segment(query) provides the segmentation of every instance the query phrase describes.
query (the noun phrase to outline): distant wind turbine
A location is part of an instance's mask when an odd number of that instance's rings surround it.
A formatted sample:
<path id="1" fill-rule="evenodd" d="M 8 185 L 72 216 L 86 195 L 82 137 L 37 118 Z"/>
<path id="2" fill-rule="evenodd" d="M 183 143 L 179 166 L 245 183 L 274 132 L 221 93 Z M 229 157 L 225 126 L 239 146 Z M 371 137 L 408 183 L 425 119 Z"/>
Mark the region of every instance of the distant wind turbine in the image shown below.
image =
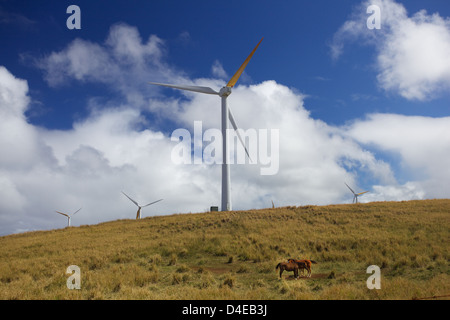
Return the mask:
<path id="1" fill-rule="evenodd" d="M 67 217 L 68 219 L 68 226 L 72 225 L 71 224 L 71 216 L 75 215 L 75 214 L 81 210 L 81 208 L 79 209 L 70 215 L 68 214 L 57 211 L 56 212 Z"/>
<path id="2" fill-rule="evenodd" d="M 219 92 L 216 91 L 209 87 L 195 86 L 165 84 L 152 82 L 148 82 L 151 84 L 184 90 L 192 91 L 207 94 L 211 94 L 220 96 L 222 101 L 221 106 L 222 145 L 223 151 L 222 174 L 222 188 L 221 211 L 228 211 L 232 210 L 230 186 L 230 174 L 228 156 L 228 143 L 227 139 L 228 119 L 229 119 L 234 129 L 250 160 L 251 160 L 248 151 L 240 134 L 231 110 L 227 105 L 227 97 L 232 93 L 232 89 L 241 75 L 258 47 L 263 39 L 262 38 L 256 46 L 237 71 L 229 81 L 226 86 L 222 87 Z"/>
<path id="3" fill-rule="evenodd" d="M 140 213 L 142 208 L 153 204 L 163 200 L 164 199 L 160 199 L 158 200 L 145 205 L 141 206 L 134 200 L 122 191 L 123 194 L 138 207 L 137 216 L 136 214 L 136 219 L 141 219 L 141 215 Z"/>
<path id="4" fill-rule="evenodd" d="M 352 203 L 358 203 L 358 196 L 359 196 L 368 192 L 370 191 L 359 192 L 361 193 L 355 193 L 345 182 L 345 184 L 350 190 L 353 194 L 354 195 Z"/>

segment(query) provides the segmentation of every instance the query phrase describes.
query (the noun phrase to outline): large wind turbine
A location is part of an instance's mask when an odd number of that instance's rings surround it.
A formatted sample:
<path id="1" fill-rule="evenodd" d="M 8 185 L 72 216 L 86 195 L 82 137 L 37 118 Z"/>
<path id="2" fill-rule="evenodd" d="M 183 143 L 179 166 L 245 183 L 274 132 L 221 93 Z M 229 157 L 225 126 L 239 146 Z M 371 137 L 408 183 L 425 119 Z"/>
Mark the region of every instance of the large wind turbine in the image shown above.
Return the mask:
<path id="1" fill-rule="evenodd" d="M 138 207 L 137 216 L 136 214 L 136 219 L 141 219 L 141 215 L 140 212 L 143 207 L 146 207 L 150 205 L 158 202 L 163 200 L 164 199 L 160 199 L 158 200 L 145 205 L 141 206 L 134 200 L 127 195 L 122 191 L 122 193 Z"/>
<path id="2" fill-rule="evenodd" d="M 68 214 L 57 211 L 56 212 L 67 217 L 68 219 L 68 226 L 72 225 L 71 224 L 71 216 L 75 215 L 75 214 L 81 210 L 81 208 L 79 209 L 70 215 Z"/>
<path id="3" fill-rule="evenodd" d="M 345 183 L 346 185 L 350 190 L 353 194 L 354 195 L 352 203 L 358 203 L 358 196 L 359 196 L 365 193 L 369 192 L 370 191 L 359 192 L 361 193 L 356 193 Z"/>
<path id="4" fill-rule="evenodd" d="M 166 84 L 150 82 L 152 84 L 178 89 L 192 91 L 207 94 L 217 95 L 221 97 L 221 120 L 223 156 L 222 169 L 222 192 L 221 207 L 222 211 L 228 211 L 232 210 L 230 186 L 230 174 L 228 156 L 228 143 L 227 139 L 228 119 L 229 119 L 242 145 L 243 145 L 247 155 L 250 158 L 248 151 L 240 134 L 231 110 L 227 105 L 227 97 L 232 93 L 232 89 L 241 75 L 258 47 L 263 39 L 262 38 L 256 46 L 237 71 L 229 81 L 226 86 L 222 87 L 219 92 L 216 91 L 209 87 L 195 86 Z"/>

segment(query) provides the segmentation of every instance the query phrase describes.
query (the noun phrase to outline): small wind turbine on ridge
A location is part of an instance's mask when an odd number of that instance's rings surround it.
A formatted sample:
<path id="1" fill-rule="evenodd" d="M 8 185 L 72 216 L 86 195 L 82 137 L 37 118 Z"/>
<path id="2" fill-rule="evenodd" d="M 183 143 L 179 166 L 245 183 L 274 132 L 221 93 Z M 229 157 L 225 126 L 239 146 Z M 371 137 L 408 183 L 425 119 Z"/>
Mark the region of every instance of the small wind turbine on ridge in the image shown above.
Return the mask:
<path id="1" fill-rule="evenodd" d="M 368 192 L 370 191 L 359 192 L 361 193 L 355 193 L 345 182 L 345 184 L 350 190 L 353 194 L 354 195 L 352 203 L 358 203 L 358 196 L 359 196 Z"/>
<path id="2" fill-rule="evenodd" d="M 137 216 L 136 214 L 136 219 L 141 219 L 141 215 L 140 213 L 142 208 L 153 204 L 163 200 L 164 199 L 160 199 L 158 200 L 145 205 L 141 206 L 134 200 L 122 191 L 123 194 L 138 207 Z"/>
<path id="3" fill-rule="evenodd" d="M 57 211 L 56 212 L 67 217 L 68 219 L 68 225 L 70 228 L 71 222 L 71 216 L 75 215 L 75 214 L 81 210 L 81 208 L 79 209 L 70 215 L 68 214 Z"/>
<path id="4" fill-rule="evenodd" d="M 263 39 L 262 38 L 256 46 L 237 71 L 229 81 L 226 86 L 222 87 L 219 92 L 209 87 L 198 86 L 180 85 L 165 84 L 152 82 L 148 82 L 151 84 L 177 89 L 192 91 L 207 94 L 217 95 L 221 97 L 221 115 L 223 159 L 222 166 L 222 188 L 221 211 L 228 211 L 232 210 L 230 183 L 230 174 L 228 156 L 228 143 L 227 139 L 228 121 L 229 119 L 234 129 L 250 160 L 251 160 L 247 149 L 238 130 L 237 125 L 230 109 L 227 105 L 227 97 L 232 93 L 232 89 L 241 75 L 258 47 Z"/>

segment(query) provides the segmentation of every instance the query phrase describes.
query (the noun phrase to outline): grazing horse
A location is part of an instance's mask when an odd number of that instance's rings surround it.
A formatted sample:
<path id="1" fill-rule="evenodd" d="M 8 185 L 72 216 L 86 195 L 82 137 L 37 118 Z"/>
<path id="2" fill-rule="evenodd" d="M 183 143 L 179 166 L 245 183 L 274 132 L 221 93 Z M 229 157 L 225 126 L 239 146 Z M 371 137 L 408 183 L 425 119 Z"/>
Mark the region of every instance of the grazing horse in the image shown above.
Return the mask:
<path id="1" fill-rule="evenodd" d="M 311 277 L 311 264 L 318 264 L 315 261 L 306 259 L 300 260 L 292 259 L 288 259 L 288 262 L 293 263 L 297 263 L 300 269 L 301 267 L 302 269 L 302 275 L 305 268 L 307 271 L 307 277 Z"/>
<path id="2" fill-rule="evenodd" d="M 280 272 L 279 275 L 281 279 L 283 271 L 293 271 L 294 273 L 294 278 L 298 278 L 298 265 L 296 262 L 292 260 L 293 261 L 284 262 L 280 262 L 276 267 L 276 269 L 280 268 Z"/>
<path id="3" fill-rule="evenodd" d="M 289 259 L 288 262 L 280 262 L 276 267 L 276 269 L 280 268 L 280 279 L 282 276 L 283 271 L 293 271 L 294 273 L 294 278 L 298 279 L 298 269 L 301 268 L 306 268 L 306 264 L 303 262 L 298 262 L 293 259 Z"/>

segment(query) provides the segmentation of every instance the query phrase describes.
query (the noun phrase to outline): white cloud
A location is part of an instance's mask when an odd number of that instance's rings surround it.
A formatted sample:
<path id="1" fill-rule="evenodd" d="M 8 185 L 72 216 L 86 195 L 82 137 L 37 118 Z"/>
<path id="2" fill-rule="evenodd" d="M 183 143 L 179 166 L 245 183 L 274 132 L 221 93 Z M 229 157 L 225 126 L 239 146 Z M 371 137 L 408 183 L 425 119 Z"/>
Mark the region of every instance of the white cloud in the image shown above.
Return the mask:
<path id="1" fill-rule="evenodd" d="M 7 167 L 10 169 L 26 169 L 36 165 L 42 162 L 51 162 L 52 158 L 48 151 L 36 135 L 36 129 L 27 123 L 24 114 L 28 107 L 30 100 L 27 95 L 28 89 L 27 81 L 17 79 L 11 74 L 4 67 L 0 66 L 0 117 L 1 121 L 0 132 L 0 150 L 2 150 L 2 155 L 0 158 L 0 168 Z"/>
<path id="2" fill-rule="evenodd" d="M 450 159 L 450 117 L 436 118 L 417 116 L 408 116 L 392 114 L 371 114 L 365 120 L 357 121 L 346 129 L 347 134 L 363 145 L 371 146 L 383 152 L 388 152 L 400 157 L 403 169 L 409 172 L 409 177 L 417 180 L 410 182 L 409 187 L 403 190 L 411 190 L 413 184 L 418 186 L 417 192 L 427 198 L 438 197 L 446 197 L 450 188 L 450 169 L 448 165 L 448 159 Z"/>
<path id="3" fill-rule="evenodd" d="M 74 81 L 103 84 L 124 94 L 125 100 L 112 98 L 103 104 L 91 102 L 89 115 L 75 123 L 71 130 L 54 130 L 33 126 L 24 116 L 30 101 L 27 82 L 17 78 L 0 66 L 0 149 L 2 153 L 0 160 L 0 234 L 33 229 L 64 227 L 67 221 L 56 214 L 54 210 L 69 211 L 84 208 L 72 221 L 73 226 L 123 218 L 133 218 L 136 211 L 132 203 L 121 194 L 122 190 L 141 203 L 164 198 L 162 202 L 142 210 L 143 217 L 150 215 L 205 211 L 212 205 L 220 205 L 221 170 L 219 165 L 175 165 L 170 156 L 177 142 L 171 142 L 169 122 L 192 131 L 194 121 L 202 121 L 203 129 L 220 128 L 220 97 L 184 92 L 184 99 L 165 96 L 140 84 L 134 88 L 137 99 L 131 99 L 124 90 L 130 83 L 149 80 L 143 73 L 136 71 L 137 77 L 130 70 L 154 70 L 156 77 L 170 77 L 169 82 L 204 85 L 218 89 L 225 83 L 219 79 L 186 79 L 184 75 L 164 62 L 164 50 L 159 50 L 162 41 L 150 40 L 143 44 L 136 29 L 125 25 L 118 25 L 112 28 L 105 44 L 89 43 L 78 38 L 60 52 L 54 52 L 40 61 L 50 85 L 63 85 Z M 447 159 L 448 140 L 435 138 L 448 134 L 447 118 L 434 119 L 389 115 L 374 115 L 365 120 L 360 120 L 347 127 L 334 127 L 311 117 L 304 105 L 305 96 L 274 81 L 266 81 L 255 85 L 234 87 L 228 102 L 241 129 L 279 129 L 279 174 L 266 176 L 260 174 L 261 164 L 231 165 L 232 200 L 235 209 L 270 207 L 272 199 L 277 206 L 351 202 L 344 180 L 358 190 L 358 175 L 362 173 L 376 183 L 371 193 L 364 196 L 361 201 L 392 199 L 400 200 L 418 197 L 448 196 L 447 188 L 442 190 L 438 172 L 448 170 L 442 159 Z M 390 164 L 361 145 L 375 146 L 381 153 L 390 151 L 399 153 L 401 160 L 413 169 L 423 171 L 427 176 L 417 177 L 400 185 Z M 109 71 L 118 76 L 118 82 L 102 77 Z M 98 50 L 98 57 L 89 62 L 86 56 Z M 433 161 L 428 161 L 417 149 L 418 144 Z M 157 121 L 149 123 L 145 112 L 150 112 Z M 115 64 L 114 68 L 105 72 L 100 66 Z M 81 59 L 74 54 L 86 50 Z M 74 65 L 85 64 L 79 71 Z M 404 127 L 394 126 L 399 121 Z"/>
<path id="4" fill-rule="evenodd" d="M 164 60 L 165 52 L 165 42 L 155 35 L 151 35 L 145 43 L 136 28 L 125 24 L 115 24 L 110 29 L 109 34 L 104 43 L 100 44 L 81 39 L 76 39 L 60 52 L 53 52 L 44 58 L 36 59 L 36 65 L 44 71 L 46 80 L 50 86 L 56 87 L 70 84 L 73 80 L 85 83 L 101 83 L 118 92 L 131 104 L 141 106 L 144 102 L 144 95 L 153 89 L 147 81 L 165 82 L 170 81 L 182 81 L 183 77 L 182 73 L 167 65 Z"/>
<path id="5" fill-rule="evenodd" d="M 123 190 L 142 202 L 164 198 L 163 203 L 143 209 L 143 216 L 154 214 L 162 214 L 205 210 L 217 195 L 217 189 L 207 187 L 206 175 L 194 173 L 202 169 L 192 166 L 176 166 L 171 163 L 170 154 L 173 144 L 168 137 L 164 137 L 161 133 L 147 130 L 136 131 L 134 125 L 140 121 L 141 114 L 130 107 L 97 111 L 88 118 L 74 125 L 74 129 L 65 131 L 36 128 L 26 122 L 22 114 L 6 119 L 0 118 L 0 128 L 5 128 L 7 122 L 13 121 L 18 127 L 18 134 L 27 133 L 28 128 L 32 129 L 27 137 L 30 141 L 13 150 L 8 146 L 18 139 L 5 131 L 0 143 L 0 149 L 9 151 L 7 156 L 16 161 L 5 161 L 3 155 L 0 167 L 0 185 L 2 189 L 0 196 L 0 234 L 10 233 L 18 230 L 45 229 L 65 226 L 65 220 L 58 216 L 54 210 L 69 211 L 84 208 L 72 221 L 73 225 L 92 223 L 123 218 L 133 218 L 135 211 L 133 205 L 119 192 Z M 17 87 L 26 82 L 12 76 L 6 69 L 1 68 L 0 77 L 9 81 L 0 81 L 0 90 Z M 10 101 L 23 101 L 27 95 L 27 90 L 10 91 L 11 97 Z M 15 105 L 0 103 L 1 112 Z M 24 161 L 19 167 L 17 161 Z M 39 154 L 45 155 L 41 160 Z"/>
<path id="6" fill-rule="evenodd" d="M 409 17 L 403 5 L 391 0 L 373 0 L 363 2 L 355 11 L 350 19 L 344 23 L 334 36 L 331 48 L 332 59 L 337 59 L 343 52 L 344 44 L 349 41 L 359 41 L 374 46 L 377 52 L 376 67 L 378 73 L 377 80 L 380 87 L 387 91 L 393 91 L 410 100 L 427 100 L 435 98 L 445 90 L 450 89 L 450 19 L 441 17 L 438 13 L 430 14 L 422 10 Z M 366 21 L 369 16 L 365 9 L 370 5 L 378 5 L 381 10 L 381 30 L 371 30 L 366 27 Z"/>
<path id="7" fill-rule="evenodd" d="M 169 136 L 150 130 L 140 130 L 144 120 L 136 107 L 122 105 L 117 107 L 94 108 L 89 117 L 74 124 L 72 130 L 51 130 L 35 127 L 27 123 L 23 115 L 29 100 L 26 82 L 14 77 L 4 67 L 0 71 L 0 87 L 3 92 L 9 92 L 8 100 L 14 103 L 1 103 L 1 111 L 21 109 L 6 120 L 18 123 L 18 134 L 28 133 L 27 140 L 20 148 L 12 149 L 10 156 L 25 161 L 19 168 L 14 161 L 1 163 L 1 184 L 5 189 L 2 194 L 4 205 L 0 206 L 1 233 L 9 233 L 15 230 L 51 228 L 65 226 L 65 220 L 54 214 L 55 210 L 69 211 L 84 208 L 72 221 L 73 225 L 91 223 L 122 218 L 133 218 L 135 210 L 130 202 L 120 194 L 122 190 L 142 202 L 161 198 L 165 200 L 143 211 L 143 215 L 205 211 L 210 205 L 219 205 L 221 171 L 219 165 L 175 165 L 171 160 L 171 152 L 176 143 L 172 142 Z M 344 138 L 334 129 L 319 121 L 312 120 L 303 106 L 302 96 L 271 80 L 258 85 L 237 87 L 229 100 L 241 128 L 280 129 L 280 173 L 273 176 L 261 176 L 258 165 L 232 165 L 232 191 L 235 208 L 249 208 L 268 207 L 272 199 L 279 205 L 314 203 L 328 203 L 339 201 L 345 191 L 336 186 L 344 180 L 353 181 L 353 175 L 347 172 L 338 162 L 347 158 L 356 165 L 363 163 L 376 170 L 377 164 L 373 156 L 362 150 L 353 142 Z M 204 120 L 204 129 L 217 127 L 220 119 L 220 98 L 209 100 L 201 95 L 193 95 L 183 102 L 182 112 L 171 114 L 175 121 L 190 129 L 193 120 Z M 5 150 L 15 137 L 5 133 L 1 149 Z M 0 122 L 0 129 L 6 125 L 2 118 Z"/>
<path id="8" fill-rule="evenodd" d="M 220 61 L 216 60 L 215 60 L 211 69 L 213 76 L 214 76 L 221 79 L 227 79 L 229 78 Z"/>
<path id="9" fill-rule="evenodd" d="M 374 201 L 398 201 L 399 199 L 406 200 L 412 200 L 425 199 L 427 194 L 424 190 L 424 186 L 420 183 L 414 182 L 407 182 L 401 186 L 400 184 L 394 185 L 375 185 L 372 187 L 374 191 L 364 194 L 364 200 L 369 202 Z"/>

